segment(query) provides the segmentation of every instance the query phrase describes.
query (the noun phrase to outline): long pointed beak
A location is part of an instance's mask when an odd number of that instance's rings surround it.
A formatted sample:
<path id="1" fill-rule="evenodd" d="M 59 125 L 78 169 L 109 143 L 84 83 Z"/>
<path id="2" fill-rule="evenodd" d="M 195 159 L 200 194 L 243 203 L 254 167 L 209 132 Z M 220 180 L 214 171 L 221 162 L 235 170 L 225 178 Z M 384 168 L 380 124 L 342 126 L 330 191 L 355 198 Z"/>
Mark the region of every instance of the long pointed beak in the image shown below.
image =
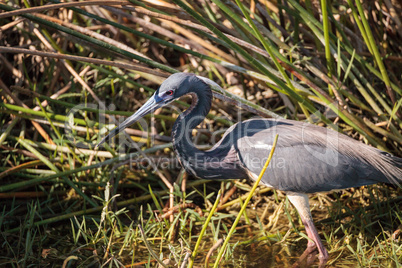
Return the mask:
<path id="1" fill-rule="evenodd" d="M 155 97 L 155 95 L 153 95 L 138 111 L 131 116 L 129 117 L 122 123 L 115 128 L 96 145 L 95 149 L 99 147 L 102 144 L 109 138 L 111 138 L 115 136 L 124 130 L 124 129 L 133 124 L 146 115 L 150 113 L 163 106 L 164 105 L 163 101 L 156 102 Z"/>

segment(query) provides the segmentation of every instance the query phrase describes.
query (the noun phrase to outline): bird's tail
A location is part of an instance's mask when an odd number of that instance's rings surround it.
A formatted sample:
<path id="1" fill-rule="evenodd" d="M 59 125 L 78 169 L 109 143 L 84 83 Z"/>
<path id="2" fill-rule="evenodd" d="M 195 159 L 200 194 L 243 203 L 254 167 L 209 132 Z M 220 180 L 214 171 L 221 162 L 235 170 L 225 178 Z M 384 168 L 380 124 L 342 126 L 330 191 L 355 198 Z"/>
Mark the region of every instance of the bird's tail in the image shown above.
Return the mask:
<path id="1" fill-rule="evenodd" d="M 380 168 L 383 173 L 391 183 L 399 185 L 402 185 L 402 158 L 397 157 L 384 152 L 382 152 L 380 158 L 381 156 L 382 163 L 381 168 Z"/>

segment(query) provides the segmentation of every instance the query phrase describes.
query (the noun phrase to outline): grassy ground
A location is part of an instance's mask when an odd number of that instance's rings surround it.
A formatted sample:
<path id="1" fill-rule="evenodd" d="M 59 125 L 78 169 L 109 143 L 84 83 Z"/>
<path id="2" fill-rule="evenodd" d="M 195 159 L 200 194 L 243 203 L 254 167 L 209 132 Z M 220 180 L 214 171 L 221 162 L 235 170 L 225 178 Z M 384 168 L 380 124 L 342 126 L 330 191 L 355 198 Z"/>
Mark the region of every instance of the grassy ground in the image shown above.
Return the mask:
<path id="1" fill-rule="evenodd" d="M 0 142 L 0 267 L 158 267 L 158 258 L 167 267 L 213 266 L 225 239 L 251 189 L 251 184 L 248 180 L 214 182 L 194 179 L 183 173 L 172 150 L 170 134 L 176 116 L 190 105 L 186 97 L 127 131 L 139 147 L 129 148 L 123 135 L 117 143 L 95 152 L 94 146 L 105 133 L 142 105 L 168 74 L 180 71 L 192 72 L 212 79 L 223 87 L 230 98 L 237 97 L 235 103 L 251 106 L 262 116 L 278 116 L 298 120 L 304 120 L 334 129 L 383 150 L 402 156 L 401 110 L 402 44 L 401 6 L 398 1 L 371 1 L 361 4 L 357 1 L 218 1 L 130 1 L 92 2 L 0 1 L 0 125 L 1 129 Z M 314 194 L 310 198 L 312 213 L 321 237 L 330 253 L 329 267 L 400 267 L 402 263 L 402 189 L 382 184 L 335 192 Z M 220 262 L 221 267 L 290 267 L 302 253 L 307 243 L 301 221 L 283 193 L 259 186 L 247 206 Z M 227 101 L 215 100 L 210 113 L 194 134 L 197 145 L 205 149 L 210 147 L 231 124 L 256 115 Z"/>

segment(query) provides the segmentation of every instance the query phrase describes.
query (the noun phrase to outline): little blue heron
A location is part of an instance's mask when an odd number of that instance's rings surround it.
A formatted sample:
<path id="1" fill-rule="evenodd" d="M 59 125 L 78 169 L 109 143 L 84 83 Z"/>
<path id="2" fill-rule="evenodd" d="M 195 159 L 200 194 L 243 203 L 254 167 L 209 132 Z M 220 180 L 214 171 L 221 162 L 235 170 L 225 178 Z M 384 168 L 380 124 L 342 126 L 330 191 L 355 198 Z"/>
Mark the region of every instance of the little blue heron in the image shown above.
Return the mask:
<path id="1" fill-rule="evenodd" d="M 272 146 L 275 135 L 279 134 L 277 146 L 270 166 L 263 176 L 262 181 L 265 185 L 286 192 L 288 198 L 298 211 L 309 238 L 306 251 L 308 255 L 318 248 L 320 264 L 325 264 L 329 257 L 326 249 L 321 241 L 311 215 L 307 194 L 368 185 L 382 182 L 398 184 L 402 182 L 402 159 L 359 142 L 347 136 L 325 128 L 302 122 L 290 120 L 262 119 L 252 119 L 237 123 L 229 128 L 224 134 L 221 140 L 209 150 L 205 151 L 198 150 L 192 142 L 192 130 L 203 121 L 211 108 L 212 94 L 210 85 L 217 85 L 211 80 L 188 73 L 176 73 L 166 79 L 154 94 L 138 111 L 109 133 L 98 145 L 102 144 L 109 137 L 113 137 L 144 116 L 182 96 L 189 94 L 192 98 L 192 104 L 186 111 L 180 114 L 173 127 L 172 134 L 174 150 L 182 166 L 188 173 L 200 178 L 209 179 L 242 179 L 248 177 L 255 180 L 260 172 Z"/>

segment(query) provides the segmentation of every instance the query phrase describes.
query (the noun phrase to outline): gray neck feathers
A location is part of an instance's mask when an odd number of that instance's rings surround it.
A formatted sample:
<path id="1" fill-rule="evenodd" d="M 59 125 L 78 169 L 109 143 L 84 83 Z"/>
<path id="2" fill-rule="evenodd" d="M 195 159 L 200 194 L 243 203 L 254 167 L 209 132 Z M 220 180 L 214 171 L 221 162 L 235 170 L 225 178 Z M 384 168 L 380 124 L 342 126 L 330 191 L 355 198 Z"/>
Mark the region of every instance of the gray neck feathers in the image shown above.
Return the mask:
<path id="1" fill-rule="evenodd" d="M 210 87 L 203 82 L 200 87 L 190 89 L 186 95 L 191 95 L 192 99 L 192 103 L 190 107 L 178 117 L 173 127 L 172 136 L 174 149 L 183 167 L 189 172 L 196 176 L 196 172 L 192 169 L 196 166 L 200 167 L 206 163 L 208 159 L 205 159 L 206 153 L 197 149 L 192 141 L 192 130 L 203 121 L 211 108 L 212 94 Z"/>

